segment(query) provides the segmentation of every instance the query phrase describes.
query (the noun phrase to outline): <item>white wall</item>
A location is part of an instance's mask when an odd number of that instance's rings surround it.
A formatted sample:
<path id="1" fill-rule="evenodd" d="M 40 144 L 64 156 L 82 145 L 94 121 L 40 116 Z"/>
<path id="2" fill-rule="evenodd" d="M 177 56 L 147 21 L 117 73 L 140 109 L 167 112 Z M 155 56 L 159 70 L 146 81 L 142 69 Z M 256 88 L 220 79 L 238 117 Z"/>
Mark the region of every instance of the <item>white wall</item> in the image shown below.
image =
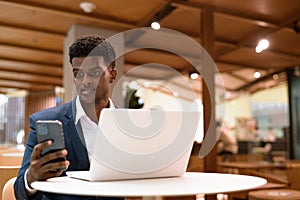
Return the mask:
<path id="1" fill-rule="evenodd" d="M 279 86 L 263 90 L 253 94 L 252 95 L 246 94 L 234 100 L 223 102 L 216 105 L 216 119 L 224 119 L 224 120 L 230 127 L 234 127 L 235 125 L 235 119 L 240 117 L 243 118 L 248 118 L 253 117 L 252 114 L 251 105 L 252 103 L 256 103 L 258 102 L 267 104 L 270 103 L 283 103 L 288 104 L 288 91 L 287 86 L 288 85 L 284 84 Z M 225 113 L 225 116 L 222 114 Z"/>
<path id="2" fill-rule="evenodd" d="M 248 118 L 252 116 L 251 109 L 251 105 L 250 96 L 248 95 L 244 95 L 234 100 L 223 102 L 217 105 L 216 106 L 216 119 L 221 119 L 230 127 L 234 127 L 235 125 L 235 119 L 238 118 Z M 225 117 L 224 115 L 225 113 Z"/>

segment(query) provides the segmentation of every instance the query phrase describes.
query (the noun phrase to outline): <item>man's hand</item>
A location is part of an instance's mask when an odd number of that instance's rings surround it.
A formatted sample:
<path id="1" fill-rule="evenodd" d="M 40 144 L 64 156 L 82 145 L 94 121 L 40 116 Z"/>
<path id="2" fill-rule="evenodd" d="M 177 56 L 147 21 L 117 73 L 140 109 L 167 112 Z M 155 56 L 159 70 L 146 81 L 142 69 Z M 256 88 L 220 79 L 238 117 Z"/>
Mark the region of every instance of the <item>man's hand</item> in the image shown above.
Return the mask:
<path id="1" fill-rule="evenodd" d="M 60 176 L 63 172 L 63 170 L 56 170 L 59 169 L 67 169 L 69 165 L 69 161 L 66 160 L 64 161 L 49 163 L 49 161 L 63 157 L 66 157 L 67 153 L 67 150 L 65 149 L 51 153 L 47 154 L 43 156 L 40 155 L 43 149 L 49 146 L 51 146 L 52 142 L 51 140 L 37 144 L 34 148 L 31 156 L 30 165 L 28 169 L 27 176 L 26 178 L 29 186 L 30 186 L 32 182 L 40 180 L 44 180 L 50 178 Z"/>

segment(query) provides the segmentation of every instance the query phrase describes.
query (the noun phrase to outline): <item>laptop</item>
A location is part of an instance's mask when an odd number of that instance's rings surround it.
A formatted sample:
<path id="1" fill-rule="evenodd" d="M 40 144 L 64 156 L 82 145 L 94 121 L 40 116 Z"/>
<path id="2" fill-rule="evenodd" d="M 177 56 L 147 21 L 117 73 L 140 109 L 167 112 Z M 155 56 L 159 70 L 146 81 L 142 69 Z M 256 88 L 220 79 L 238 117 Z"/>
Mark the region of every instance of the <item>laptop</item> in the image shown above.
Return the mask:
<path id="1" fill-rule="evenodd" d="M 126 180 L 133 179 L 156 178 L 182 176 L 186 171 L 189 159 L 196 134 L 200 118 L 200 112 L 196 111 L 177 111 L 157 110 L 135 109 L 104 109 L 101 113 L 99 124 L 100 133 L 96 137 L 96 142 L 93 154 L 91 158 L 90 171 L 67 171 L 69 177 L 92 181 Z"/>

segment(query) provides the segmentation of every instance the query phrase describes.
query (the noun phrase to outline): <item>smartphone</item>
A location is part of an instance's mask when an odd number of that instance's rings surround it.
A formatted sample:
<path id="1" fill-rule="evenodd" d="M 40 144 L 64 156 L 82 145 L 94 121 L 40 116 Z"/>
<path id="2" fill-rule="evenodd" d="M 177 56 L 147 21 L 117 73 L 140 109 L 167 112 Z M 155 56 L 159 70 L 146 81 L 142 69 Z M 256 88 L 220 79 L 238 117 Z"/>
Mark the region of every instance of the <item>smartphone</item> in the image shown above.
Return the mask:
<path id="1" fill-rule="evenodd" d="M 41 153 L 41 157 L 49 153 L 64 149 L 65 148 L 63 131 L 61 122 L 57 120 L 39 120 L 36 122 L 37 132 L 37 139 L 38 143 L 44 142 L 44 141 L 48 140 L 52 140 L 52 145 L 43 149 Z M 66 158 L 63 157 L 58 159 L 52 160 L 49 162 L 53 162 L 64 161 Z"/>

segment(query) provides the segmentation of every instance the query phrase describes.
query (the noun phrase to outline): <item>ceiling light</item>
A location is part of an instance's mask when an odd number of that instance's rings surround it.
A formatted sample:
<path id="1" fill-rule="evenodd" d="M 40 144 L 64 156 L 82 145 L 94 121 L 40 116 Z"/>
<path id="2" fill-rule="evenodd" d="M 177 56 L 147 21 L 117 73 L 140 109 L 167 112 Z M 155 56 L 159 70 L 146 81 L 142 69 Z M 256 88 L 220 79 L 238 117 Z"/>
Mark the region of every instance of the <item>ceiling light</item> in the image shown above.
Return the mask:
<path id="1" fill-rule="evenodd" d="M 276 80 L 280 77 L 279 76 L 278 74 L 273 74 L 273 76 L 272 76 L 274 80 Z"/>
<path id="2" fill-rule="evenodd" d="M 199 73 L 195 72 L 194 72 L 190 74 L 190 78 L 193 80 L 198 79 L 199 75 Z"/>
<path id="3" fill-rule="evenodd" d="M 159 30 L 161 26 L 160 26 L 159 22 L 163 20 L 163 19 L 171 14 L 177 7 L 172 5 L 171 6 L 172 2 L 173 1 L 168 1 L 170 2 L 166 4 L 162 9 L 157 12 L 149 22 L 148 24 L 147 22 L 147 25 L 148 27 L 151 22 L 151 28 L 155 30 Z"/>
<path id="4" fill-rule="evenodd" d="M 269 41 L 267 39 L 263 39 L 261 40 L 260 40 L 258 44 L 255 49 L 255 50 L 257 53 L 261 53 L 261 52 L 269 47 Z"/>
<path id="5" fill-rule="evenodd" d="M 159 30 L 160 28 L 160 24 L 159 23 L 155 21 L 156 22 L 152 22 L 151 24 L 151 28 L 155 30 Z"/>
<path id="6" fill-rule="evenodd" d="M 86 2 L 81 2 L 79 6 L 80 6 L 80 7 L 85 13 L 89 13 L 94 12 L 92 11 L 96 9 L 96 5 L 95 4 L 91 2 L 85 1 Z"/>
<path id="7" fill-rule="evenodd" d="M 256 72 L 255 71 L 253 75 L 254 77 L 255 78 L 260 78 L 261 74 L 261 73 L 257 71 Z"/>

